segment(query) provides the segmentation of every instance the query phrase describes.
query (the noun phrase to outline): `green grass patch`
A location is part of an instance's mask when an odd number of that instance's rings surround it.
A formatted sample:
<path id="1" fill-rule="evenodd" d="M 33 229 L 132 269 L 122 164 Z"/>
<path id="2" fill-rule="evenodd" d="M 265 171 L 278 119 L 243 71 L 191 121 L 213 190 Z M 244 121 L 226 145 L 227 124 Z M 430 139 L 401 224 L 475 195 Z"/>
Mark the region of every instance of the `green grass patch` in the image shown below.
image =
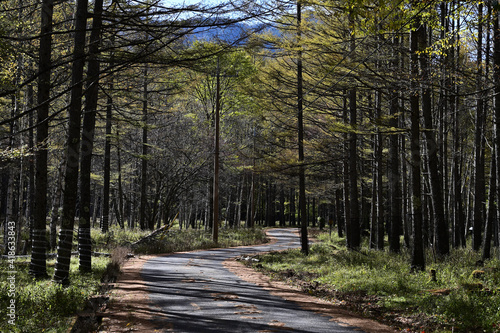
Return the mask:
<path id="1" fill-rule="evenodd" d="M 267 242 L 268 240 L 263 229 L 259 228 L 250 229 L 243 228 L 239 229 L 223 229 L 219 230 L 218 244 L 213 242 L 212 235 L 210 231 L 188 229 L 178 230 L 170 230 L 163 238 L 159 237 L 146 244 L 143 244 L 134 249 L 134 253 L 147 254 L 156 254 L 203 249 L 207 249 L 220 247 L 222 248 L 258 244 Z"/>
<path id="2" fill-rule="evenodd" d="M 72 258 L 70 277 L 71 284 L 66 287 L 48 280 L 36 281 L 28 274 L 29 266 L 29 259 L 15 260 L 15 296 L 10 297 L 9 293 L 11 289 L 7 277 L 12 275 L 5 260 L 1 261 L 0 271 L 1 275 L 0 286 L 0 332 L 67 332 L 77 311 L 81 310 L 87 298 L 97 293 L 100 286 L 100 280 L 109 262 L 109 258 L 93 258 L 93 272 L 82 275 L 78 272 L 78 258 Z M 15 314 L 14 325 L 8 322 L 7 312 L 11 299 L 15 299 Z M 54 272 L 55 260 L 49 260 L 47 270 L 50 277 Z"/>
<path id="3" fill-rule="evenodd" d="M 397 254 L 364 248 L 357 252 L 347 250 L 342 239 L 335 237 L 331 238 L 326 234 L 321 234 L 317 243 L 311 245 L 309 256 L 305 256 L 297 249 L 263 255 L 259 257 L 262 269 L 276 278 L 291 281 L 301 286 L 307 291 L 343 304 L 355 310 L 393 324 L 401 328 L 409 328 L 422 331 L 500 332 L 500 262 L 496 260 L 487 261 L 482 267 L 475 266 L 481 255 L 468 249 L 453 250 L 447 258 L 436 261 L 429 251 L 427 258 L 427 272 L 410 273 L 410 256 L 407 251 Z M 437 281 L 432 282 L 429 272 L 433 268 L 437 274 Z"/>
<path id="4" fill-rule="evenodd" d="M 111 251 L 109 250 L 119 246 L 129 246 L 133 243 L 150 234 L 152 232 L 149 230 L 142 230 L 138 228 L 134 229 L 123 229 L 116 225 L 112 225 L 107 233 L 102 233 L 99 228 L 91 228 L 92 247 L 92 251 L 97 252 L 101 252 L 106 253 Z"/>

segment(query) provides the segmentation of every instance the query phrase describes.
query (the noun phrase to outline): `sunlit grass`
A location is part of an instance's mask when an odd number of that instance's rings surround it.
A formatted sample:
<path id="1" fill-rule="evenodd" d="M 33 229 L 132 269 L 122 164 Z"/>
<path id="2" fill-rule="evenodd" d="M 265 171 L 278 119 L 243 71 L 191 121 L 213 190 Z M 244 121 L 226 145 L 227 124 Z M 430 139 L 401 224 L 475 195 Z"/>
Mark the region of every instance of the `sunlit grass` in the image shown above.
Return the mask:
<path id="1" fill-rule="evenodd" d="M 326 288 L 331 291 L 330 296 L 341 298 L 345 295 L 367 295 L 377 300 L 379 306 L 383 307 L 387 313 L 396 312 L 408 316 L 420 313 L 425 314 L 434 328 L 467 332 L 475 331 L 494 332 L 500 330 L 500 263 L 497 259 L 486 262 L 483 268 L 475 265 L 481 258 L 479 254 L 469 249 L 458 249 L 442 260 L 436 260 L 429 250 L 427 257 L 427 272 L 410 272 L 410 256 L 407 251 L 397 254 L 364 248 L 358 252 L 348 251 L 344 245 L 344 240 L 334 236 L 331 240 L 327 233 L 319 236 L 320 241 L 312 245 L 309 256 L 304 256 L 299 249 L 264 255 L 260 257 L 260 265 L 270 274 L 280 279 L 295 278 L 310 284 L 318 284 L 323 292 Z M 475 270 L 484 270 L 484 277 L 480 280 L 472 276 Z M 434 269 L 437 274 L 437 281 L 431 281 L 429 270 Z"/>
<path id="2" fill-rule="evenodd" d="M 222 247 L 220 248 L 258 244 L 266 242 L 267 238 L 263 229 L 259 228 L 250 229 L 242 228 L 240 229 L 223 229 L 219 230 L 218 242 L 214 243 L 211 231 L 189 229 L 177 230 L 170 230 L 161 240 L 160 237 L 149 243 L 141 245 L 134 249 L 134 253 L 153 254 L 168 253 Z"/>
<path id="3" fill-rule="evenodd" d="M 70 285 L 66 287 L 48 280 L 35 281 L 28 273 L 29 267 L 29 259 L 15 260 L 15 298 L 16 315 L 14 327 L 7 320 L 7 308 L 11 301 L 8 292 L 9 288 L 7 277 L 10 270 L 5 260 L 1 262 L 0 299 L 0 332 L 67 332 L 76 312 L 82 309 L 86 299 L 95 294 L 99 291 L 101 277 L 109 261 L 109 258 L 93 258 L 93 272 L 81 275 L 78 270 L 78 258 L 71 258 Z M 47 265 L 47 271 L 50 277 L 54 274 L 55 260 L 48 260 Z"/>

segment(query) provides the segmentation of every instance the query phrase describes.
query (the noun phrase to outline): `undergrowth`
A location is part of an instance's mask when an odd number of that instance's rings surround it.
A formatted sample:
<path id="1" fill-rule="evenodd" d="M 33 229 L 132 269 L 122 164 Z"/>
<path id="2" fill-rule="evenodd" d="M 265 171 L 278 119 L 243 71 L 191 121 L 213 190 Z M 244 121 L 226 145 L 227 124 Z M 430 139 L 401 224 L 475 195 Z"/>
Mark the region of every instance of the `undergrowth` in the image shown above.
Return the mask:
<path id="1" fill-rule="evenodd" d="M 217 244 L 213 242 L 212 235 L 210 231 L 188 229 L 180 230 L 171 230 L 162 237 L 158 237 L 153 241 L 139 246 L 134 249 L 134 253 L 147 254 L 158 254 L 203 249 L 216 248 L 218 247 L 223 248 L 237 246 L 253 245 L 266 242 L 267 238 L 263 229 L 259 228 L 250 229 L 243 228 L 239 229 L 223 229 L 219 230 L 219 235 Z"/>
<path id="2" fill-rule="evenodd" d="M 6 276 L 11 276 L 9 267 L 4 260 L 0 266 L 0 319 L 0 332 L 67 332 L 76 312 L 82 309 L 86 299 L 95 294 L 100 289 L 101 277 L 105 271 L 109 258 L 93 258 L 93 272 L 81 275 L 78 270 L 78 258 L 72 258 L 70 276 L 71 285 L 65 286 L 53 282 L 49 279 L 37 281 L 28 274 L 29 268 L 29 259 L 20 259 L 15 261 L 15 296 L 10 297 L 11 288 Z M 15 317 L 12 323 L 8 322 L 7 310 L 12 298 L 15 300 Z M 52 277 L 54 270 L 55 260 L 47 260 L 47 274 Z"/>
<path id="3" fill-rule="evenodd" d="M 397 254 L 365 248 L 359 251 L 348 251 L 344 244 L 344 240 L 337 237 L 330 238 L 327 234 L 320 234 L 318 242 L 312 245 L 309 256 L 304 256 L 298 249 L 272 253 L 260 256 L 259 267 L 276 278 L 291 281 L 310 293 L 329 299 L 334 302 L 409 331 L 422 332 L 500 332 L 500 263 L 497 259 L 481 264 L 479 254 L 469 249 L 454 249 L 448 257 L 437 261 L 431 252 L 427 252 L 427 272 L 410 273 L 410 256 L 407 251 Z M 437 281 L 433 281 L 429 270 L 435 270 Z"/>

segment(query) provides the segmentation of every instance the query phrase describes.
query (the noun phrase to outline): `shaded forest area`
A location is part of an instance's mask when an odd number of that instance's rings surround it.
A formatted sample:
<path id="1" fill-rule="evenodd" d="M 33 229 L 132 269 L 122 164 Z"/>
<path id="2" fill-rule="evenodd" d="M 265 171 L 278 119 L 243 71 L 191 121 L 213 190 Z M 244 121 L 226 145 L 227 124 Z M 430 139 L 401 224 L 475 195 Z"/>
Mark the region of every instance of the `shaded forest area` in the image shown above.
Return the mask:
<path id="1" fill-rule="evenodd" d="M 75 2 L 4 0 L 0 5 L 0 181 L 3 252 L 31 253 L 30 272 L 36 277 L 46 277 L 46 251 L 58 248 L 54 281 L 67 283 L 72 245 L 78 243 L 81 271 L 91 271 L 90 229 L 97 226 L 106 234 L 111 223 L 126 228 L 154 229 L 178 220 L 181 227 L 210 229 L 229 228 L 264 226 L 301 226 L 303 252 L 308 253 L 307 226 L 336 227 L 339 236 L 345 236 L 348 248 L 356 251 L 367 238 L 371 248 L 399 252 L 403 246 L 412 250 L 411 268 L 425 270 L 425 250 L 430 247 L 438 257 L 446 257 L 451 248 L 470 245 L 486 259 L 498 252 L 500 230 L 498 224 L 500 134 L 496 128 L 500 113 L 500 32 L 497 1 L 408 1 L 400 0 L 234 1 L 173 7 L 167 1 L 79 0 Z"/>

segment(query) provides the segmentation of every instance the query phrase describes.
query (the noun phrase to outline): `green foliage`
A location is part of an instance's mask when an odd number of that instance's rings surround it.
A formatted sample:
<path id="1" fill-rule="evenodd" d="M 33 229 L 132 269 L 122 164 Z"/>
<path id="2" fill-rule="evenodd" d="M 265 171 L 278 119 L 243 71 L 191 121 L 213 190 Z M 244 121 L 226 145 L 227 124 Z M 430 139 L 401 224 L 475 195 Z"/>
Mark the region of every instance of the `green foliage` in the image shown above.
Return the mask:
<path id="1" fill-rule="evenodd" d="M 151 233 L 151 231 L 147 230 L 133 229 L 125 228 L 123 229 L 116 225 L 110 226 L 109 233 L 104 233 L 98 228 L 93 228 L 91 231 L 92 244 L 94 252 L 110 252 L 110 250 L 115 248 L 119 246 L 128 246 Z"/>
<path id="2" fill-rule="evenodd" d="M 48 280 L 36 281 L 28 274 L 29 266 L 29 261 L 23 259 L 15 261 L 15 298 L 16 312 L 15 325 L 13 326 L 5 320 L 0 321 L 0 332 L 67 332 L 72 319 L 77 312 L 83 308 L 86 299 L 93 295 L 98 291 L 100 284 L 100 279 L 110 259 L 102 258 L 93 259 L 93 270 L 91 274 L 82 275 L 77 271 L 78 259 L 73 257 L 71 264 L 71 270 L 70 275 L 71 285 L 66 287 Z M 9 284 L 6 278 L 9 274 L 7 264 L 1 264 L 0 269 L 0 318 L 7 318 L 7 308 L 10 303 L 9 290 Z M 54 259 L 48 262 L 48 272 L 50 276 L 54 273 Z"/>
<path id="3" fill-rule="evenodd" d="M 425 331 L 438 326 L 463 332 L 479 331 L 494 332 L 500 328 L 500 262 L 496 260 L 489 261 L 480 269 L 485 274 L 472 274 L 479 269 L 476 265 L 481 255 L 469 249 L 454 249 L 448 258 L 435 262 L 432 252 L 427 252 L 427 262 L 437 273 L 437 282 L 432 282 L 428 272 L 410 273 L 408 265 L 410 254 L 404 251 L 400 254 L 364 249 L 357 251 L 348 251 L 344 245 L 345 241 L 334 236 L 331 240 L 327 234 L 321 234 L 318 242 L 311 246 L 310 256 L 304 256 L 298 249 L 264 255 L 259 258 L 264 270 L 275 276 L 286 279 L 300 279 L 308 285 L 316 283 L 320 286 L 321 291 L 328 290 L 332 297 L 349 299 L 349 295 L 367 295 L 388 313 L 394 312 L 407 317 L 424 315 L 430 325 Z"/>

